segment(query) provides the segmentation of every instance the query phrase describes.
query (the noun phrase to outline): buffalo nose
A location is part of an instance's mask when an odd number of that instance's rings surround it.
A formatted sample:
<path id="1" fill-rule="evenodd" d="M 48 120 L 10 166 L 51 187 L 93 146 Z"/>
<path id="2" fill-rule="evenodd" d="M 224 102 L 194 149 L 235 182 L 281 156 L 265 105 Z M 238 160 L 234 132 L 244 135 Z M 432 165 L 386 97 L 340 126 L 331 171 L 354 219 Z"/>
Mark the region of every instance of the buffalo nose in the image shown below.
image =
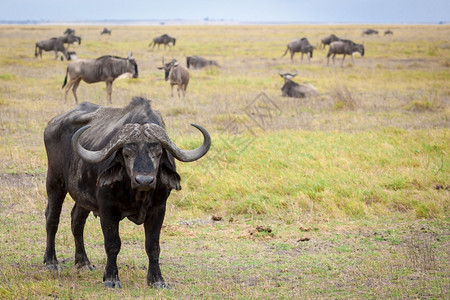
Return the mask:
<path id="1" fill-rule="evenodd" d="M 152 176 L 138 175 L 135 179 L 138 184 L 141 185 L 147 186 L 151 184 L 154 180 L 154 178 Z"/>

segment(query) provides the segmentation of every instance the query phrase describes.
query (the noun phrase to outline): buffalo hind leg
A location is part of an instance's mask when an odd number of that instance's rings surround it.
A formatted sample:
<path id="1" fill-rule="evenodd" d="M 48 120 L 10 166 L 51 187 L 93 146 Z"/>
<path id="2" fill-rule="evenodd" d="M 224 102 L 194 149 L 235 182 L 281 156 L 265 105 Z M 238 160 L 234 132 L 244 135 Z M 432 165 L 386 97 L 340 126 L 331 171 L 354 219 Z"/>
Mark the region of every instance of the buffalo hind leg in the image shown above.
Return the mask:
<path id="1" fill-rule="evenodd" d="M 169 284 L 165 282 L 162 276 L 159 263 L 160 251 L 160 233 L 165 214 L 165 205 L 162 205 L 158 208 L 152 210 L 151 214 L 147 215 L 144 225 L 145 231 L 145 246 L 146 252 L 148 256 L 149 261 L 149 265 L 147 277 L 147 284 L 155 288 L 170 288 Z"/>
<path id="2" fill-rule="evenodd" d="M 75 243 L 75 265 L 79 268 L 86 266 L 91 270 L 94 270 L 95 268 L 90 262 L 87 256 L 84 245 L 84 238 L 83 236 L 85 224 L 90 211 L 83 208 L 76 204 L 75 204 L 72 210 L 71 215 L 71 227 L 72 233 L 74 237 Z"/>
<path id="3" fill-rule="evenodd" d="M 47 268 L 53 271 L 58 271 L 58 262 L 56 257 L 55 242 L 55 237 L 58 229 L 60 218 L 61 211 L 64 200 L 67 193 L 62 182 L 53 178 L 57 177 L 51 175 L 51 171 L 49 169 L 47 180 L 46 187 L 47 185 L 48 203 L 45 211 L 46 223 L 46 231 L 47 235 L 46 242 L 46 248 L 43 261 L 47 266 Z"/>

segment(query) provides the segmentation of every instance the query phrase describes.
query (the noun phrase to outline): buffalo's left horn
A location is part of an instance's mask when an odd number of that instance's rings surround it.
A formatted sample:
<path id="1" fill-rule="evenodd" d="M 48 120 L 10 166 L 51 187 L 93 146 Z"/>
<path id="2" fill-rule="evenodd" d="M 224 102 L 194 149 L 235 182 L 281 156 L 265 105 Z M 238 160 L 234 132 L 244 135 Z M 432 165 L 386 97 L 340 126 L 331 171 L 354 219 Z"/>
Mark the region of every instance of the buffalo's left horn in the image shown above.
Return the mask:
<path id="1" fill-rule="evenodd" d="M 80 145 L 79 140 L 82 133 L 90 127 L 89 125 L 82 127 L 76 131 L 72 138 L 72 147 L 75 153 L 76 153 L 85 161 L 91 163 L 97 163 L 101 162 L 105 160 L 115 151 L 121 147 L 125 144 L 139 141 L 142 137 L 141 136 L 142 125 L 138 124 L 127 124 L 122 126 L 112 139 L 110 141 L 107 146 L 100 150 L 96 151 L 91 151 L 84 148 Z"/>
<path id="2" fill-rule="evenodd" d="M 177 159 L 183 162 L 191 162 L 199 159 L 207 153 L 210 148 L 211 144 L 211 138 L 207 130 L 200 125 L 190 124 L 195 127 L 202 132 L 204 140 L 202 145 L 196 149 L 190 150 L 184 150 L 177 147 L 171 140 L 168 136 L 164 128 L 158 125 L 154 124 L 143 124 L 144 129 L 144 133 L 147 138 L 153 138 L 157 140 L 161 144 L 163 148 L 167 150 Z"/>

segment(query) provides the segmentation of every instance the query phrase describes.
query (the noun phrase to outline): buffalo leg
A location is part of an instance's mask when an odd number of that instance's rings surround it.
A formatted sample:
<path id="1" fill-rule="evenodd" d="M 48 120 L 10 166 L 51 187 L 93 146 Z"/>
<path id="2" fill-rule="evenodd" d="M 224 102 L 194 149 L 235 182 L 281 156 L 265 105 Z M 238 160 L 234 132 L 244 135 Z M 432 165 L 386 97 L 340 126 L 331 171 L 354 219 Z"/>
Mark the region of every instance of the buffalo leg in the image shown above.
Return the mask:
<path id="1" fill-rule="evenodd" d="M 64 187 L 64 183 L 55 178 L 60 176 L 54 176 L 49 169 L 46 183 L 48 198 L 48 202 L 45 213 L 46 221 L 46 230 L 47 234 L 46 245 L 46 250 L 44 256 L 44 262 L 50 270 L 58 270 L 57 266 L 58 262 L 56 257 L 55 244 L 55 238 L 58 228 L 62 206 L 67 193 Z"/>
<path id="2" fill-rule="evenodd" d="M 160 246 L 159 242 L 160 238 L 160 233 L 165 214 L 165 204 L 159 207 L 152 210 L 151 214 L 147 216 L 144 224 L 145 230 L 145 246 L 146 252 L 148 256 L 149 262 L 149 267 L 147 277 L 147 284 L 152 286 L 156 288 L 170 288 L 169 284 L 166 283 L 162 276 L 159 263 L 160 251 Z"/>
<path id="3" fill-rule="evenodd" d="M 110 104 L 112 104 L 111 96 L 112 92 L 112 82 L 107 80 L 106 82 L 107 94 L 107 102 Z"/>
<path id="4" fill-rule="evenodd" d="M 75 81 L 74 81 L 72 90 L 76 103 L 78 103 L 77 94 L 76 96 L 76 91 L 80 83 L 81 79 L 80 77 L 79 79 L 78 79 Z"/>
<path id="5" fill-rule="evenodd" d="M 119 234 L 119 221 L 118 214 L 111 213 L 109 210 L 108 213 L 101 213 L 100 217 L 101 225 L 103 233 L 105 246 L 105 250 L 107 255 L 107 261 L 103 277 L 103 282 L 106 287 L 115 288 L 121 288 L 121 286 L 118 274 L 117 261 L 117 256 L 120 250 L 121 246 L 121 242 Z"/>
<path id="6" fill-rule="evenodd" d="M 75 265 L 79 268 L 86 266 L 93 271 L 94 267 L 91 264 L 87 256 L 84 245 L 84 238 L 83 236 L 85 223 L 90 211 L 83 208 L 76 204 L 75 204 L 72 210 L 71 215 L 71 229 L 74 237 L 75 243 Z"/>

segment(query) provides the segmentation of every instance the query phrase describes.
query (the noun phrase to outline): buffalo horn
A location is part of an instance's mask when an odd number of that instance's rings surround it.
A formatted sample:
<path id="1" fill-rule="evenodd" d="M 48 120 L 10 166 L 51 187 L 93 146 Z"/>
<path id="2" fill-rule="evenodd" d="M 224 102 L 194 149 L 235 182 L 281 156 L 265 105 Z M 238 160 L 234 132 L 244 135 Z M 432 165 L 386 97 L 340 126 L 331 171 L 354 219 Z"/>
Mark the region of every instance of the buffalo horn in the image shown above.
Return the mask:
<path id="1" fill-rule="evenodd" d="M 142 125 L 138 124 L 127 124 L 122 127 L 110 141 L 107 146 L 100 150 L 96 151 L 91 151 L 84 148 L 80 145 L 79 140 L 82 133 L 90 127 L 89 125 L 82 127 L 76 131 L 72 138 L 72 147 L 75 153 L 76 153 L 85 161 L 91 163 L 97 163 L 101 162 L 105 160 L 115 151 L 127 143 L 138 142 L 142 138 L 141 133 Z"/>
<path id="2" fill-rule="evenodd" d="M 155 139 L 161 144 L 163 148 L 170 152 L 175 158 L 183 162 L 191 162 L 199 159 L 207 153 L 211 145 L 211 138 L 207 130 L 200 125 L 190 124 L 195 127 L 202 132 L 204 140 L 202 145 L 196 149 L 190 150 L 183 150 L 179 148 L 171 141 L 166 132 L 164 128 L 155 124 L 144 124 L 144 133 L 147 138 L 151 139 Z"/>

